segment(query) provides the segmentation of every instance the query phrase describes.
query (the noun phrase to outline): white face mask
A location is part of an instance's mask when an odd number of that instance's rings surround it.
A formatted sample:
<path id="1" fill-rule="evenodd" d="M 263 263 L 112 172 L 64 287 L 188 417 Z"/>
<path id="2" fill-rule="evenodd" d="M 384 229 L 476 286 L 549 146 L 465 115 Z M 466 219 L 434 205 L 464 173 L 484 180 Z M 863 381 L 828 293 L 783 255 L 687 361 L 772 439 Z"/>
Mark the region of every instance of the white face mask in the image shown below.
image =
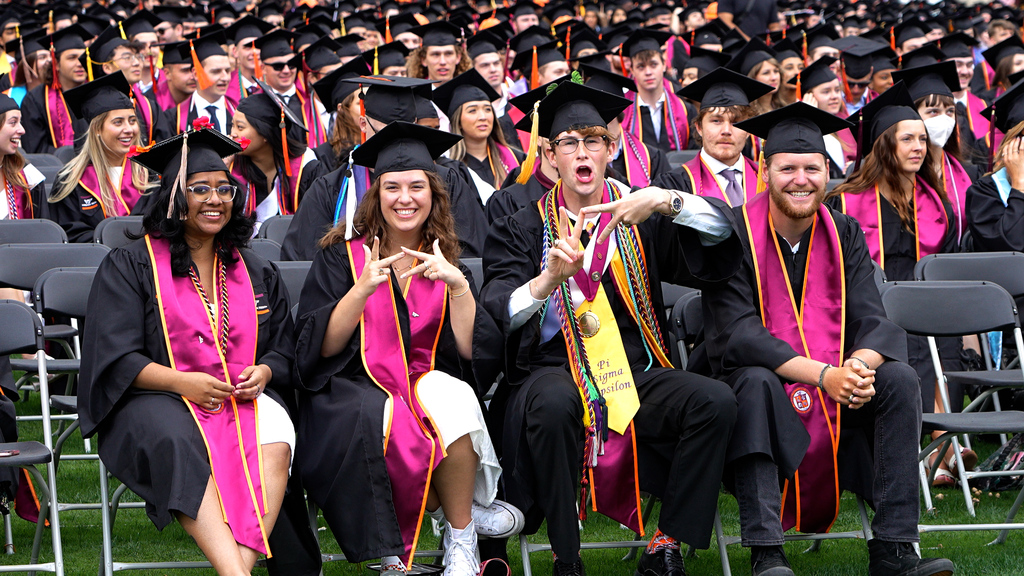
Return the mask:
<path id="1" fill-rule="evenodd" d="M 955 119 L 947 115 L 943 114 L 938 116 L 932 117 L 924 120 L 924 121 L 931 143 L 943 148 L 955 129 Z"/>

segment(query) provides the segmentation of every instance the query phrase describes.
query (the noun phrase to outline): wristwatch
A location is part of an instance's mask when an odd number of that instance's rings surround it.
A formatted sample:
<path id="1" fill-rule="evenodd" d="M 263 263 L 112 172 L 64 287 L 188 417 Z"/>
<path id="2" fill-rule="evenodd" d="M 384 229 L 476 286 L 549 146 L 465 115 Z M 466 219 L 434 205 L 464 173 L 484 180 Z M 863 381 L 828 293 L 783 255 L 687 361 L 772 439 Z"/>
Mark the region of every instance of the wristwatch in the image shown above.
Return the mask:
<path id="1" fill-rule="evenodd" d="M 674 218 L 679 215 L 681 211 L 683 206 L 683 202 L 681 197 L 676 193 L 669 191 L 670 197 L 671 197 L 670 204 L 670 216 Z"/>

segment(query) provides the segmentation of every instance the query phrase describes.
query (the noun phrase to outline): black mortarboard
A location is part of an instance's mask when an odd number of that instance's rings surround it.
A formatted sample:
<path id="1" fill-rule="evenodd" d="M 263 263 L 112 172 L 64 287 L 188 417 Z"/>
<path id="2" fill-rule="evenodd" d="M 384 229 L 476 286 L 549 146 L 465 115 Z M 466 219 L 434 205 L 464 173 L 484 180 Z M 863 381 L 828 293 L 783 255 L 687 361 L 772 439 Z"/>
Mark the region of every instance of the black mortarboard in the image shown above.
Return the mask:
<path id="1" fill-rule="evenodd" d="M 386 173 L 417 170 L 436 172 L 435 160 L 462 139 L 461 136 L 402 121 L 397 121 L 389 124 L 368 139 L 352 153 L 353 163 L 373 169 L 375 179 Z"/>
<path id="2" fill-rule="evenodd" d="M 1011 35 L 1010 37 L 984 51 L 982 54 L 985 59 L 990 65 L 994 69 L 998 67 L 999 62 L 1005 58 L 1024 53 L 1024 43 L 1018 35 Z"/>
<path id="3" fill-rule="evenodd" d="M 277 29 L 264 36 L 258 38 L 255 42 L 255 46 L 260 49 L 260 59 L 265 61 L 271 58 L 283 56 L 290 56 L 294 55 L 292 45 L 292 41 L 298 36 L 290 31 L 282 29 Z"/>
<path id="4" fill-rule="evenodd" d="M 899 60 L 903 69 L 920 67 L 937 63 L 945 59 L 945 57 L 941 50 L 932 42 L 914 50 L 903 54 Z"/>
<path id="5" fill-rule="evenodd" d="M 982 115 L 992 120 L 996 128 L 1005 134 L 1024 121 L 1024 81 L 1019 81 L 993 102 L 991 106 L 982 111 Z"/>
<path id="6" fill-rule="evenodd" d="M 911 68 L 892 72 L 893 82 L 904 81 L 912 100 L 916 101 L 930 95 L 939 95 L 953 97 L 953 93 L 960 90 L 960 83 L 956 65 L 952 60 L 928 65 Z"/>
<path id="7" fill-rule="evenodd" d="M 798 78 L 800 83 L 802 92 L 806 93 L 815 87 L 825 83 L 830 82 L 838 78 L 830 68 L 831 64 L 838 60 L 830 56 L 825 56 L 815 61 L 808 66 L 797 75 L 789 80 L 788 84 L 796 85 Z"/>
<path id="8" fill-rule="evenodd" d="M 554 139 L 563 132 L 593 126 L 601 126 L 606 127 L 608 122 L 616 118 L 620 113 L 631 105 L 631 101 L 620 96 L 570 81 L 563 81 L 557 85 L 555 89 L 541 100 L 538 110 L 538 120 L 539 134 L 550 139 Z M 529 127 L 529 114 L 517 127 L 525 124 Z"/>
<path id="9" fill-rule="evenodd" d="M 342 103 L 349 95 L 359 89 L 359 85 L 340 82 L 341 79 L 370 74 L 372 71 L 363 59 L 357 57 L 324 77 L 312 85 L 321 102 L 330 111 L 336 110 L 338 104 Z"/>
<path id="10" fill-rule="evenodd" d="M 241 145 L 220 132 L 211 128 L 205 128 L 197 131 L 187 131 L 156 144 L 149 150 L 132 157 L 132 161 L 160 174 L 163 181 L 171 186 L 171 198 L 168 209 L 168 219 L 172 215 L 174 208 L 174 196 L 181 187 L 184 194 L 184 179 L 190 175 L 205 172 L 229 171 L 222 158 L 241 152 Z M 182 163 L 182 155 L 186 143 L 188 150 L 186 160 Z M 185 164 L 185 174 L 180 176 L 180 169 Z"/>
<path id="11" fill-rule="evenodd" d="M 77 117 L 89 122 L 101 114 L 111 110 L 134 109 L 134 104 L 130 96 L 131 92 L 130 85 L 122 73 L 118 71 L 64 92 L 64 98 L 70 111 Z"/>
<path id="12" fill-rule="evenodd" d="M 362 76 L 343 79 L 339 82 L 355 85 L 361 84 L 369 87 L 363 98 L 365 115 L 381 122 L 389 123 L 398 120 L 411 122 L 415 120 L 416 108 L 414 96 L 417 93 L 425 97 L 430 97 L 432 82 L 428 79 L 420 79 L 404 77 L 382 76 Z"/>
<path id="13" fill-rule="evenodd" d="M 908 120 L 920 120 L 914 101 L 907 90 L 905 83 L 898 82 L 867 104 L 851 117 L 852 121 L 861 123 L 862 127 L 859 131 L 861 135 L 861 156 L 865 156 L 870 152 L 874 142 L 889 128 L 901 121 Z"/>
<path id="14" fill-rule="evenodd" d="M 86 29 L 79 25 L 73 24 L 41 39 L 41 43 L 46 50 L 52 45 L 54 52 L 58 55 L 66 50 L 75 49 L 85 49 L 85 41 L 93 38 Z"/>
<path id="15" fill-rule="evenodd" d="M 963 32 L 958 32 L 946 36 L 936 42 L 946 59 L 955 58 L 965 58 L 974 56 L 973 48 L 979 45 L 979 42 L 974 38 Z"/>
<path id="16" fill-rule="evenodd" d="M 637 54 L 644 51 L 655 51 L 660 52 L 663 44 L 673 37 L 671 33 L 650 29 L 652 28 L 641 28 L 634 31 L 622 44 L 622 51 L 624 55 L 631 58 Z"/>
<path id="17" fill-rule="evenodd" d="M 747 106 L 760 97 L 771 92 L 773 87 L 762 83 L 728 68 L 718 68 L 678 91 L 678 95 L 700 103 L 702 108 L 714 107 Z"/>
<path id="18" fill-rule="evenodd" d="M 762 114 L 736 124 L 737 128 L 764 139 L 763 152 L 766 158 L 778 153 L 819 153 L 827 157 L 823 136 L 854 126 L 849 122 L 803 102 L 797 102 L 782 108 Z"/>
<path id="19" fill-rule="evenodd" d="M 624 91 L 633 92 L 637 92 L 637 87 L 634 80 L 622 75 L 604 69 L 584 64 L 579 65 L 579 71 L 583 73 L 586 79 L 585 85 L 597 89 L 616 95 L 623 95 Z"/>
<path id="20" fill-rule="evenodd" d="M 724 66 L 730 61 L 729 55 L 721 52 L 703 49 L 698 47 L 691 47 L 690 54 L 690 58 L 684 66 L 684 69 L 691 68 L 696 68 L 703 73 L 708 73 L 719 67 Z"/>
<path id="21" fill-rule="evenodd" d="M 760 38 L 754 37 L 739 50 L 726 65 L 726 68 L 738 72 L 743 75 L 747 75 L 759 64 L 777 56 L 775 50 L 766 45 Z"/>
<path id="22" fill-rule="evenodd" d="M 535 46 L 537 57 L 537 64 L 538 68 L 547 64 L 554 62 L 566 60 L 564 52 L 559 50 L 557 41 L 552 41 L 545 44 Z M 511 69 L 523 72 L 528 78 L 531 73 L 533 60 L 533 49 L 528 48 L 520 52 L 518 52 L 510 66 Z"/>
<path id="23" fill-rule="evenodd" d="M 925 33 L 923 24 L 918 20 L 910 19 L 912 20 L 906 20 L 894 26 L 893 31 L 897 48 L 901 47 L 906 41 L 918 38 L 925 38 Z"/>
<path id="24" fill-rule="evenodd" d="M 463 29 L 446 21 L 438 21 L 411 29 L 411 32 L 422 38 L 422 47 L 445 46 L 456 45 L 459 39 L 463 34 Z"/>
<path id="25" fill-rule="evenodd" d="M 409 51 L 401 41 L 395 41 L 388 44 L 361 53 L 361 57 L 373 68 L 375 56 L 377 60 L 377 69 L 382 72 L 389 67 L 406 65 L 406 61 Z"/>
<path id="26" fill-rule="evenodd" d="M 315 71 L 326 66 L 334 64 L 339 64 L 341 61 L 335 51 L 341 47 L 338 43 L 328 36 L 323 36 L 308 45 L 300 54 L 301 57 L 308 68 Z"/>
<path id="27" fill-rule="evenodd" d="M 410 10 L 404 13 L 380 20 L 375 26 L 383 38 L 390 27 L 390 33 L 393 39 L 400 34 L 411 31 L 414 28 L 420 26 L 419 22 L 415 17 L 414 11 Z"/>
<path id="28" fill-rule="evenodd" d="M 482 54 L 497 53 L 504 49 L 506 42 L 488 30 L 484 30 L 474 35 L 467 40 L 467 48 L 470 59 L 474 59 Z"/>
<path id="29" fill-rule="evenodd" d="M 484 101 L 489 102 L 497 100 L 501 97 L 476 70 L 472 68 L 443 84 L 432 92 L 431 98 L 448 117 L 452 118 L 456 109 L 468 102 Z"/>
<path id="30" fill-rule="evenodd" d="M 274 26 L 250 15 L 246 16 L 238 20 L 226 29 L 226 36 L 229 41 L 234 44 L 248 40 L 254 40 L 262 37 L 274 29 Z"/>
<path id="31" fill-rule="evenodd" d="M 141 10 L 131 15 L 120 24 L 129 39 L 138 34 L 149 32 L 155 34 L 155 27 L 164 21 L 148 10 Z"/>

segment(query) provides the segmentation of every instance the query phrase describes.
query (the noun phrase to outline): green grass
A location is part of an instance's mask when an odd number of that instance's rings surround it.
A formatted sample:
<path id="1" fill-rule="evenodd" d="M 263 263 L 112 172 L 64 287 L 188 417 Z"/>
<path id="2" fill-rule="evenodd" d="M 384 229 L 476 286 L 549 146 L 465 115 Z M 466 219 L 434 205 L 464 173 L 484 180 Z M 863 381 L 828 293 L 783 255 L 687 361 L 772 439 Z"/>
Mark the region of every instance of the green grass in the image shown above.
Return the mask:
<path id="1" fill-rule="evenodd" d="M 995 532 L 949 532 L 922 535 L 923 555 L 950 557 L 957 565 L 957 575 L 1024 575 L 1024 535 L 1012 531 L 1006 545 L 987 546 L 996 536 Z M 114 530 L 114 559 L 120 561 L 203 560 L 202 556 L 193 542 L 176 523 L 159 533 L 142 510 L 119 510 Z M 786 544 L 786 552 L 797 574 L 829 576 L 861 575 L 866 573 L 868 558 L 865 542 L 858 540 L 825 541 L 819 552 L 804 553 L 808 543 Z M 99 511 L 69 511 L 61 514 L 62 535 L 66 575 L 91 575 L 97 573 L 101 537 Z M 922 524 L 999 522 L 1003 520 L 1016 493 L 1006 493 L 998 497 L 981 494 L 977 519 L 968 517 L 960 490 L 942 490 L 943 499 L 935 501 L 937 512 L 923 515 Z M 65 461 L 59 469 L 58 489 L 60 501 L 95 502 L 100 498 L 96 463 Z M 583 557 L 589 576 L 627 576 L 633 572 L 635 562 L 622 562 L 625 549 L 583 551 Z M 608 541 L 629 539 L 631 533 L 603 516 L 591 514 L 581 535 L 584 541 Z M 34 526 L 15 516 L 13 520 L 16 555 L 0 555 L 0 565 L 28 562 Z M 713 541 L 711 549 L 697 551 L 696 556 L 685 561 L 690 575 L 721 574 L 718 551 Z M 726 534 L 739 534 L 737 503 L 730 495 L 721 494 L 719 507 Z M 835 531 L 846 531 L 860 528 L 855 498 L 847 493 Z M 727 547 L 733 572 L 738 575 L 750 575 L 749 551 L 737 545 Z M 338 562 L 324 564 L 324 575 L 356 575 L 370 572 L 364 566 Z M 539 552 L 531 556 L 533 574 L 544 576 L 551 574 L 551 553 Z M 210 575 L 213 570 L 187 570 L 133 571 L 140 575 Z M 339 553 L 340 549 L 321 519 L 321 549 L 328 553 Z M 508 550 L 513 574 L 523 574 L 516 540 L 510 541 Z M 41 438 L 40 423 L 21 423 L 22 440 Z M 437 543 L 427 524 L 423 530 L 422 549 L 435 548 Z M 19 414 L 38 413 L 38 396 L 26 404 L 18 404 Z M 82 439 L 76 434 L 64 453 L 82 453 Z M 42 560 L 53 560 L 47 533 L 42 546 Z M 545 543 L 544 528 L 530 538 L 530 542 Z M 994 444 L 977 447 L 983 458 L 994 449 Z M 657 526 L 656 509 L 649 528 Z M 267 574 L 265 569 L 257 568 L 253 574 Z"/>

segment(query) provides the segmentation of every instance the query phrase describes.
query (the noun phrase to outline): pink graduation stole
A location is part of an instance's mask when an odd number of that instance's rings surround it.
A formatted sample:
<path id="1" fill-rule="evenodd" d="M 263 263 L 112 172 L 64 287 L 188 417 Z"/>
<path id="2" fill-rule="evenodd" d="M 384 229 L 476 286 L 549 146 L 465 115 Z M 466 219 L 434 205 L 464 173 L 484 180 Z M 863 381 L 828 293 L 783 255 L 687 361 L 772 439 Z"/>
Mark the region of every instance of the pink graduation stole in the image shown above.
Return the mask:
<path id="1" fill-rule="evenodd" d="M 417 390 L 419 379 L 434 368 L 436 349 L 446 312 L 447 288 L 445 283 L 426 280 L 420 276 L 412 276 L 404 296 L 389 273 L 388 283 L 379 287 L 367 300 L 360 321 L 361 352 L 363 364 L 370 379 L 387 394 L 391 401 L 391 413 L 385 415 L 388 421 L 384 447 L 386 465 L 391 483 L 391 495 L 406 551 L 405 565 L 411 566 L 418 541 L 433 470 L 445 456 L 444 444 L 430 415 L 420 403 Z M 347 243 L 353 276 L 358 279 L 364 268 L 364 237 L 358 237 Z M 403 296 L 409 311 L 409 347 L 404 346 L 395 300 Z"/>
<path id="2" fill-rule="evenodd" d="M 671 84 L 668 79 L 663 79 L 663 85 L 666 103 L 663 107 L 663 129 L 668 131 L 670 150 L 685 150 L 689 142 L 689 123 L 684 103 L 674 92 Z M 640 116 L 640 101 L 636 92 L 630 92 L 625 96 L 635 103 L 625 110 L 622 124 L 628 132 L 643 140 L 642 120 Z"/>
<path id="3" fill-rule="evenodd" d="M 683 168 L 690 180 L 693 194 L 701 196 L 708 196 L 720 199 L 732 206 L 723 189 L 700 155 L 699 153 L 695 158 L 684 164 Z M 744 157 L 744 171 L 743 186 L 745 202 L 750 201 L 757 193 L 757 166 L 751 160 Z"/>
<path id="4" fill-rule="evenodd" d="M 299 90 L 299 83 L 296 83 L 296 95 L 299 99 L 301 104 L 302 114 L 304 123 L 307 129 L 307 146 L 312 149 L 326 142 L 327 140 L 327 132 L 321 121 L 320 117 L 316 107 L 316 99 L 306 95 L 305 91 Z"/>
<path id="5" fill-rule="evenodd" d="M 303 172 L 305 165 L 305 155 L 290 159 L 291 172 L 290 183 L 287 189 L 279 185 L 275 187 L 278 200 L 279 211 L 283 216 L 296 213 L 299 201 L 299 191 Z M 232 161 L 231 174 L 241 182 L 246 191 L 247 214 L 254 214 L 256 207 L 256 195 L 252 190 L 252 185 L 245 177 L 238 166 Z M 278 176 L 279 181 L 286 176 L 281 171 Z"/>
<path id="6" fill-rule="evenodd" d="M 116 183 L 109 181 L 109 176 L 105 176 L 108 180 L 109 187 L 115 193 L 114 214 L 109 214 L 107 208 L 103 203 L 99 179 L 94 166 L 91 164 L 85 168 L 79 183 L 85 191 L 95 198 L 104 213 L 104 217 L 117 216 L 128 216 L 141 196 L 141 192 L 135 187 L 132 178 L 132 167 L 126 157 L 122 162 L 121 181 Z"/>
<path id="7" fill-rule="evenodd" d="M 936 253 L 942 248 L 948 224 L 946 213 L 938 193 L 918 176 L 914 192 L 915 230 L 918 260 L 928 255 Z M 857 220 L 863 230 L 873 260 L 885 269 L 884 241 L 882 228 L 881 203 L 887 201 L 882 197 L 876 184 L 873 189 L 867 189 L 858 193 L 845 193 L 841 195 L 842 211 Z"/>
<path id="8" fill-rule="evenodd" d="M 174 108 L 177 104 L 170 92 L 166 74 L 160 74 L 157 78 L 153 86 L 152 90 L 158 106 L 163 110 L 169 110 Z"/>
<path id="9" fill-rule="evenodd" d="M 643 188 L 650 185 L 651 177 L 651 161 L 650 152 L 646 145 L 630 132 L 622 131 L 623 140 L 621 152 L 624 156 L 626 172 L 626 182 L 632 186 Z"/>
<path id="10" fill-rule="evenodd" d="M 947 152 L 943 151 L 943 176 L 944 188 L 953 208 L 956 220 L 957 237 L 958 243 L 967 225 L 966 206 L 965 202 L 967 189 L 972 185 L 972 181 L 960 162 Z"/>
<path id="11" fill-rule="evenodd" d="M 20 173 L 21 180 L 19 182 L 11 183 L 4 178 L 4 197 L 3 201 L 7 203 L 9 216 L 10 219 L 32 219 L 34 216 L 32 203 L 29 190 L 26 186 L 27 180 L 23 169 Z"/>
<path id="12" fill-rule="evenodd" d="M 145 97 L 137 84 L 133 84 L 131 88 L 133 98 L 136 103 L 136 108 L 140 111 L 147 126 L 147 133 L 141 135 L 145 145 L 152 145 L 154 141 L 153 138 L 155 111 L 151 108 L 151 102 Z"/>
<path id="13" fill-rule="evenodd" d="M 987 107 L 984 100 L 970 92 L 967 92 L 965 105 L 967 118 L 973 135 L 978 139 L 987 139 L 989 131 L 989 120 L 982 115 L 981 111 Z"/>
<path id="14" fill-rule="evenodd" d="M 802 294 L 794 294 L 769 210 L 770 195 L 762 194 L 742 206 L 756 274 L 760 313 L 764 327 L 774 336 L 790 344 L 797 353 L 812 359 L 838 366 L 842 364 L 844 345 L 846 291 L 842 248 L 831 213 L 822 203 L 814 220 L 808 251 L 807 266 Z M 839 405 L 813 384 L 785 383 L 786 392 L 811 438 L 808 449 L 793 479 L 785 481 L 781 514 L 783 531 L 793 527 L 802 532 L 828 532 L 838 515 L 840 499 L 837 459 L 841 426 Z M 796 306 L 798 296 L 801 303 L 799 311 Z"/>
<path id="15" fill-rule="evenodd" d="M 56 90 L 48 85 L 44 85 L 45 106 L 47 119 L 47 124 L 50 134 L 52 143 L 55 148 L 74 144 L 74 133 L 72 125 L 72 118 L 65 101 L 62 90 Z"/>
<path id="16" fill-rule="evenodd" d="M 206 291 L 214 305 L 215 318 L 207 308 L 194 281 L 189 277 L 174 276 L 171 271 L 170 247 L 166 240 L 146 236 L 167 349 L 172 369 L 184 372 L 203 372 L 233 384 L 245 368 L 255 364 L 258 332 L 257 312 L 251 281 L 243 261 L 236 251 L 237 263 L 227 266 L 226 283 L 230 309 L 229 332 L 226 349 L 221 348 L 221 323 L 227 320 L 227 309 L 220 313 L 220 287 Z M 182 397 L 199 427 L 208 451 L 212 475 L 219 494 L 222 515 L 237 542 L 271 557 L 262 518 L 267 512 L 258 425 L 258 409 L 255 401 L 238 401 L 232 396 L 216 411 L 210 411 Z M 219 270 L 219 260 L 215 260 L 214 270 Z"/>

